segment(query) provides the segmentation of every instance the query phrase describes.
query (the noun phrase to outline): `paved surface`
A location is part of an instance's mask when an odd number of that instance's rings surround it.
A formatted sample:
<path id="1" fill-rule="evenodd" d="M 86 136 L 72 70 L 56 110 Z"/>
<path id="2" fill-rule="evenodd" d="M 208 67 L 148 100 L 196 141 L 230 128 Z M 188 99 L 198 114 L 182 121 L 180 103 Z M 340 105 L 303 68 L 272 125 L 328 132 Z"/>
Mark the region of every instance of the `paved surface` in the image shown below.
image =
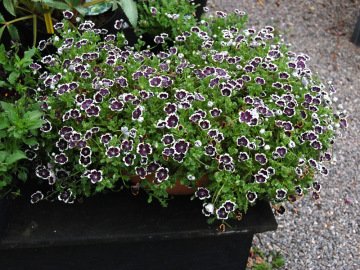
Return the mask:
<path id="1" fill-rule="evenodd" d="M 358 16 L 360 12 L 360 0 L 314 0 L 310 1 L 300 0 L 208 0 L 211 10 L 223 10 L 230 11 L 236 8 L 246 11 L 249 15 L 250 21 L 249 26 L 258 26 L 272 25 L 282 32 L 285 41 L 291 43 L 293 51 L 306 53 L 313 58 L 310 63 L 313 71 L 318 73 L 323 82 L 332 81 L 337 90 L 337 96 L 341 104 L 349 113 L 350 127 L 344 132 L 344 136 L 338 140 L 334 148 L 336 160 L 332 166 L 330 176 L 326 178 L 319 177 L 319 181 L 323 184 L 320 202 L 314 202 L 311 198 L 307 198 L 293 205 L 289 205 L 287 213 L 283 216 L 278 218 L 279 228 L 277 232 L 258 235 L 260 239 L 255 239 L 254 244 L 266 249 L 281 251 L 287 260 L 285 269 L 298 270 L 324 269 L 329 270 L 360 270 L 360 185 L 359 181 L 360 139 L 360 48 L 349 42 L 352 33 Z"/>

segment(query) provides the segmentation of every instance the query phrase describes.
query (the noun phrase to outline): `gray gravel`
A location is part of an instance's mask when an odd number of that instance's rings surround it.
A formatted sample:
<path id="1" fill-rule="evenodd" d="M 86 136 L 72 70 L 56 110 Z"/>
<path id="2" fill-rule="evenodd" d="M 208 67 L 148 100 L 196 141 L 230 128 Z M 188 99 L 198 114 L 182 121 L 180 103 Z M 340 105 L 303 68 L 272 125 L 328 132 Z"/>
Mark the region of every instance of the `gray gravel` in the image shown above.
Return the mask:
<path id="1" fill-rule="evenodd" d="M 211 10 L 222 10 L 231 11 L 236 7 L 249 13 L 250 22 L 249 26 L 261 27 L 270 24 L 282 32 L 284 39 L 292 44 L 293 51 L 306 53 L 312 57 L 310 64 L 314 72 L 318 72 L 321 79 L 325 82 L 331 80 L 338 90 L 337 96 L 344 107 L 349 112 L 350 126 L 344 134 L 343 138 L 338 139 L 334 149 L 337 162 L 332 167 L 330 176 L 326 178 L 318 178 L 322 184 L 321 201 L 315 202 L 310 198 L 306 198 L 301 201 L 289 206 L 285 215 L 277 218 L 280 228 L 275 232 L 270 232 L 259 235 L 260 241 L 255 237 L 254 244 L 264 249 L 280 251 L 286 258 L 286 269 L 297 270 L 325 269 L 330 270 L 360 270 L 360 185 L 359 181 L 360 138 L 360 49 L 349 41 L 355 25 L 357 17 L 360 13 L 360 0 L 293 0 L 289 1 L 283 0 L 208 0 Z"/>

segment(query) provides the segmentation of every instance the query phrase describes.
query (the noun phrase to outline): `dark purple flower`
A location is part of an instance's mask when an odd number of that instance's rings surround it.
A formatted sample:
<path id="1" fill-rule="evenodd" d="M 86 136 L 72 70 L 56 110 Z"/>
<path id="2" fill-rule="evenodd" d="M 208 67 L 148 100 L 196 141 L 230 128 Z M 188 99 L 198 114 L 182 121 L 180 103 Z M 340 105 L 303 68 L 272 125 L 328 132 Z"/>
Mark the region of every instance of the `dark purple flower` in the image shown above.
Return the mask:
<path id="1" fill-rule="evenodd" d="M 162 77 L 156 76 L 154 77 L 150 79 L 149 78 L 149 83 L 151 87 L 159 87 L 162 81 L 161 78 Z"/>
<path id="2" fill-rule="evenodd" d="M 220 78 L 214 78 L 210 80 L 209 85 L 210 88 L 214 88 L 215 86 L 219 84 Z"/>
<path id="3" fill-rule="evenodd" d="M 132 166 L 134 163 L 134 159 L 135 161 L 136 156 L 132 154 L 127 154 L 127 155 L 123 157 L 124 164 L 127 166 Z"/>
<path id="4" fill-rule="evenodd" d="M 64 11 L 63 12 L 63 17 L 68 20 L 72 19 L 73 15 L 74 15 L 72 11 L 66 10 Z"/>
<path id="5" fill-rule="evenodd" d="M 296 186 L 295 188 L 295 192 L 298 196 L 302 196 L 303 195 L 303 191 L 301 187 L 300 186 Z"/>
<path id="6" fill-rule="evenodd" d="M 147 174 L 146 168 L 142 167 L 135 167 L 135 171 L 136 175 L 140 177 L 141 179 L 145 179 Z"/>
<path id="7" fill-rule="evenodd" d="M 30 149 L 26 149 L 25 152 L 26 158 L 29 160 L 34 160 L 37 156 L 36 152 Z"/>
<path id="8" fill-rule="evenodd" d="M 216 148 L 214 146 L 210 145 L 204 147 L 205 151 L 205 155 L 213 157 L 216 155 Z"/>
<path id="9" fill-rule="evenodd" d="M 68 162 L 68 158 L 66 154 L 65 153 L 61 153 L 56 155 L 55 156 L 55 163 L 63 165 L 64 164 Z"/>
<path id="10" fill-rule="evenodd" d="M 121 148 L 112 146 L 108 148 L 106 152 L 106 155 L 110 158 L 119 157 L 120 155 L 120 149 Z"/>
<path id="11" fill-rule="evenodd" d="M 316 140 L 315 140 L 313 141 L 312 141 L 310 145 L 315 149 L 319 150 L 322 149 L 322 143 L 320 141 Z"/>
<path id="12" fill-rule="evenodd" d="M 83 147 L 80 151 L 80 155 L 85 156 L 90 156 L 92 153 L 92 151 L 90 147 L 86 146 L 87 147 Z"/>
<path id="13" fill-rule="evenodd" d="M 35 170 L 35 173 L 37 177 L 44 179 L 48 179 L 50 177 L 51 173 L 49 169 L 47 167 L 43 166 L 37 166 Z"/>
<path id="14" fill-rule="evenodd" d="M 74 119 L 77 119 L 81 117 L 81 113 L 80 112 L 78 109 L 72 109 L 68 112 L 70 113 L 70 117 Z"/>
<path id="15" fill-rule="evenodd" d="M 239 163 L 240 162 L 241 162 L 245 161 L 249 159 L 249 155 L 245 152 L 240 152 L 238 156 Z"/>
<path id="16" fill-rule="evenodd" d="M 265 154 L 261 153 L 256 153 L 255 156 L 255 160 L 261 164 L 261 165 L 265 165 L 267 163 L 267 159 Z"/>
<path id="17" fill-rule="evenodd" d="M 124 103 L 123 102 L 116 99 L 112 99 L 109 104 L 109 106 L 110 110 L 115 111 L 122 111 L 124 107 Z"/>
<path id="18" fill-rule="evenodd" d="M 269 175 L 274 175 L 275 173 L 275 169 L 273 167 L 269 167 L 266 169 Z"/>
<path id="19" fill-rule="evenodd" d="M 261 174 L 255 174 L 254 177 L 256 182 L 259 183 L 266 183 L 267 181 L 267 177 L 265 175 Z"/>
<path id="20" fill-rule="evenodd" d="M 257 198 L 257 194 L 254 192 L 248 191 L 246 195 L 247 200 L 251 203 L 254 203 Z"/>
<path id="21" fill-rule="evenodd" d="M 105 35 L 104 40 L 108 42 L 113 41 L 117 38 L 116 37 L 114 34 L 110 34 L 106 36 Z"/>
<path id="22" fill-rule="evenodd" d="M 242 146 L 247 147 L 249 143 L 249 140 L 244 136 L 240 136 L 242 137 L 238 137 L 237 140 L 237 144 L 238 146 Z"/>
<path id="23" fill-rule="evenodd" d="M 165 43 L 165 41 L 163 37 L 161 36 L 155 36 L 154 41 L 157 45 L 158 44 Z"/>
<path id="24" fill-rule="evenodd" d="M 210 192 L 207 188 L 202 187 L 198 187 L 196 192 L 195 193 L 195 197 L 200 198 L 198 199 L 203 200 L 211 197 Z"/>
<path id="25" fill-rule="evenodd" d="M 283 189 L 277 189 L 276 192 L 276 198 L 277 200 L 281 200 L 285 199 L 286 195 L 287 195 L 287 191 Z"/>
<path id="26" fill-rule="evenodd" d="M 163 155 L 168 157 L 173 155 L 175 152 L 174 148 L 164 148 L 164 150 L 162 152 Z"/>
<path id="27" fill-rule="evenodd" d="M 179 118 L 176 114 L 172 113 L 173 114 L 168 115 L 165 120 L 166 123 L 166 127 L 169 128 L 176 128 L 178 126 L 179 122 Z"/>
<path id="28" fill-rule="evenodd" d="M 284 214 L 286 210 L 284 206 L 282 205 L 281 205 L 276 208 L 275 209 L 276 213 L 280 215 L 283 215 Z"/>
<path id="29" fill-rule="evenodd" d="M 313 187 L 314 191 L 319 192 L 320 192 L 321 188 L 321 184 L 319 182 L 315 181 L 314 183 L 313 181 Z"/>
<path id="30" fill-rule="evenodd" d="M 61 138 L 56 142 L 55 146 L 56 144 L 56 146 L 59 150 L 60 151 L 62 152 L 68 149 L 68 145 L 67 141 Z"/>
<path id="31" fill-rule="evenodd" d="M 283 87 L 282 83 L 278 82 L 276 82 L 272 84 L 272 86 L 278 89 L 281 89 Z"/>
<path id="32" fill-rule="evenodd" d="M 312 86 L 310 90 L 313 92 L 319 93 L 321 90 L 322 89 L 318 86 Z"/>
<path id="33" fill-rule="evenodd" d="M 224 136 L 223 133 L 219 132 L 216 138 L 215 138 L 217 142 L 220 142 L 224 140 Z"/>
<path id="34" fill-rule="evenodd" d="M 137 153 L 141 155 L 142 156 L 147 156 L 153 153 L 151 152 L 153 151 L 151 145 L 148 143 L 139 143 L 137 147 Z"/>
<path id="35" fill-rule="evenodd" d="M 329 161 L 333 158 L 332 157 L 331 153 L 327 152 L 325 152 L 321 157 L 322 161 Z"/>
<path id="36" fill-rule="evenodd" d="M 275 151 L 278 155 L 279 157 L 284 158 L 287 153 L 287 148 L 285 147 L 276 147 Z"/>
<path id="37" fill-rule="evenodd" d="M 46 119 L 44 120 L 45 122 L 40 129 L 42 132 L 46 133 L 51 131 L 52 130 L 52 126 L 49 120 Z"/>
<path id="38" fill-rule="evenodd" d="M 81 140 L 77 141 L 77 142 L 76 146 L 81 149 L 87 146 L 87 144 L 85 140 Z"/>
<path id="39" fill-rule="evenodd" d="M 158 98 L 163 100 L 168 99 L 169 95 L 167 92 L 160 92 L 160 94 L 159 92 L 157 96 Z"/>
<path id="40" fill-rule="evenodd" d="M 165 128 L 166 126 L 166 121 L 160 120 L 159 120 L 156 125 L 157 128 Z"/>
<path id="41" fill-rule="evenodd" d="M 177 141 L 174 145 L 174 147 L 175 153 L 180 154 L 184 154 L 184 156 L 187 152 L 189 148 L 190 144 L 190 143 L 185 141 L 184 139 L 181 139 Z"/>
<path id="42" fill-rule="evenodd" d="M 242 122 L 249 124 L 247 125 L 252 125 L 254 119 L 255 121 L 256 119 L 257 118 L 253 118 L 253 115 L 251 111 L 247 110 L 245 111 L 241 111 L 239 114 L 239 121 Z"/>
<path id="43" fill-rule="evenodd" d="M 41 191 L 37 191 L 31 195 L 31 199 L 30 200 L 31 204 L 34 204 L 44 199 L 44 196 L 42 192 Z"/>
<path id="44" fill-rule="evenodd" d="M 219 160 L 219 162 L 226 164 L 228 164 L 232 163 L 233 159 L 229 154 L 222 154 L 224 155 L 220 155 Z"/>
<path id="45" fill-rule="evenodd" d="M 200 114 L 199 113 L 196 113 L 192 114 L 189 118 L 189 120 L 193 123 L 198 123 L 201 119 L 202 118 Z"/>
<path id="46" fill-rule="evenodd" d="M 126 78 L 122 76 L 121 76 L 117 78 L 116 77 L 115 82 L 122 88 L 128 87 L 128 83 Z"/>
<path id="47" fill-rule="evenodd" d="M 140 108 L 142 107 L 137 107 L 133 110 L 132 115 L 132 120 L 140 120 L 142 116 L 143 112 L 144 111 Z"/>
<path id="48" fill-rule="evenodd" d="M 174 143 L 174 136 L 171 134 L 165 134 L 162 138 L 162 140 L 160 141 L 162 141 L 164 145 L 170 145 Z"/>
<path id="49" fill-rule="evenodd" d="M 256 83 L 260 85 L 264 85 L 265 83 L 265 79 L 264 79 L 260 77 L 256 77 L 255 80 Z"/>
<path id="50" fill-rule="evenodd" d="M 295 115 L 295 110 L 292 108 L 286 107 L 283 111 L 283 113 L 289 117 L 293 117 L 291 116 Z"/>
<path id="51" fill-rule="evenodd" d="M 133 146 L 133 141 L 131 140 L 123 140 L 121 144 L 121 150 L 126 153 L 130 152 L 131 150 L 132 152 Z"/>
<path id="52" fill-rule="evenodd" d="M 91 183 L 95 184 L 102 181 L 103 180 L 102 171 L 100 170 L 96 170 L 95 169 L 91 170 L 90 172 L 88 171 L 86 171 L 90 173 L 87 173 L 87 177 L 91 180 Z"/>
<path id="53" fill-rule="evenodd" d="M 114 28 L 117 30 L 118 30 L 122 29 L 124 22 L 124 20 L 122 19 L 118 20 L 116 20 L 114 24 Z"/>
<path id="54" fill-rule="evenodd" d="M 167 168 L 161 167 L 157 169 L 155 175 L 155 181 L 158 183 L 160 183 L 168 179 L 169 177 L 169 169 Z"/>
<path id="55" fill-rule="evenodd" d="M 100 107 L 93 104 L 91 104 L 85 111 L 88 117 L 98 117 L 100 113 Z"/>
<path id="56" fill-rule="evenodd" d="M 209 130 L 207 134 L 208 134 L 208 136 L 212 138 L 216 138 L 219 133 L 220 132 L 216 129 L 213 129 Z"/>
<path id="57" fill-rule="evenodd" d="M 308 162 L 311 167 L 316 168 L 318 167 L 318 162 L 317 164 L 316 160 L 312 159 L 309 159 Z"/>
<path id="58" fill-rule="evenodd" d="M 160 169 L 160 164 L 156 162 L 151 162 L 147 167 L 147 172 L 150 173 L 154 173 L 159 167 Z"/>
<path id="59" fill-rule="evenodd" d="M 206 120 L 200 120 L 199 123 L 199 127 L 200 125 L 201 129 L 206 130 L 210 128 L 211 126 L 210 121 Z"/>
<path id="60" fill-rule="evenodd" d="M 77 142 L 75 141 L 79 141 L 81 138 L 81 134 L 78 132 L 72 132 L 71 136 L 70 137 L 71 140 Z"/>
<path id="61" fill-rule="evenodd" d="M 230 97 L 232 93 L 232 89 L 227 87 L 223 87 L 222 89 L 221 87 L 221 95 L 224 96 Z"/>
<path id="62" fill-rule="evenodd" d="M 223 206 L 221 207 L 220 208 L 216 210 L 216 213 L 217 219 L 221 220 L 225 220 L 228 219 L 228 212 L 227 212 L 225 207 Z"/>
<path id="63" fill-rule="evenodd" d="M 182 90 L 176 90 L 175 97 L 177 99 L 181 101 L 185 99 L 186 98 L 188 94 L 187 91 L 180 89 Z"/>
<path id="64" fill-rule="evenodd" d="M 323 165 L 320 165 L 320 170 L 319 170 L 321 174 L 326 176 L 330 173 L 329 172 L 328 168 Z"/>
<path id="65" fill-rule="evenodd" d="M 107 144 L 111 141 L 112 137 L 113 136 L 109 133 L 108 133 L 101 135 L 100 139 L 101 143 L 106 144 Z"/>
<path id="66" fill-rule="evenodd" d="M 154 17 L 157 13 L 157 9 L 155 7 L 151 7 L 150 10 L 151 13 Z"/>

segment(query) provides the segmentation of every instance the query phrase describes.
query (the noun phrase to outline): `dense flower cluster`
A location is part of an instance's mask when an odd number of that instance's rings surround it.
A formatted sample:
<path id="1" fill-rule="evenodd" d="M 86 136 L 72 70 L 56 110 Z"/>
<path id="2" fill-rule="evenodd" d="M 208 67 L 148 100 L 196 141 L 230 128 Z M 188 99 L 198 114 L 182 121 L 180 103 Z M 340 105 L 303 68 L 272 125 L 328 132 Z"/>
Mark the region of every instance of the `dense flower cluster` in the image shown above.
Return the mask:
<path id="1" fill-rule="evenodd" d="M 313 181 L 315 173 L 328 174 L 327 164 L 331 159 L 329 148 L 334 141 L 338 128 L 347 126 L 346 115 L 342 112 L 334 114 L 331 104 L 333 87 L 326 88 L 312 73 L 307 64 L 309 56 L 292 52 L 274 35 L 274 27 L 267 26 L 259 30 L 245 28 L 246 14 L 236 9 L 232 14 L 217 12 L 215 16 L 191 25 L 181 25 L 182 33 L 175 38 L 171 47 L 162 41 L 169 39 L 166 33 L 155 37 L 155 43 L 163 49 L 156 54 L 149 50 L 138 50 L 128 46 L 123 34 L 109 35 L 89 21 L 82 22 L 76 32 L 65 22 L 56 28 L 60 36 L 52 39 L 58 53 L 45 56 L 33 67 L 41 80 L 38 90 L 38 100 L 44 110 L 46 122 L 42 128 L 43 138 L 42 145 L 48 159 L 36 168 L 36 175 L 47 181 L 63 202 L 73 202 L 75 196 L 89 195 L 120 183 L 131 185 L 130 179 L 135 176 L 141 179 L 154 178 L 153 182 L 144 180 L 139 183 L 153 196 L 163 201 L 168 197 L 166 190 L 174 185 L 177 180 L 194 189 L 194 196 L 203 202 L 203 214 L 223 220 L 235 216 L 237 211 L 244 211 L 259 198 L 278 203 L 295 200 L 310 190 L 317 199 L 321 184 Z M 209 185 L 196 187 L 196 180 L 205 175 L 209 178 Z M 37 201 L 45 196 L 37 192 L 31 199 Z M 154 15 L 160 12 L 154 8 L 150 10 Z M 64 17 L 70 18 L 68 11 Z"/>

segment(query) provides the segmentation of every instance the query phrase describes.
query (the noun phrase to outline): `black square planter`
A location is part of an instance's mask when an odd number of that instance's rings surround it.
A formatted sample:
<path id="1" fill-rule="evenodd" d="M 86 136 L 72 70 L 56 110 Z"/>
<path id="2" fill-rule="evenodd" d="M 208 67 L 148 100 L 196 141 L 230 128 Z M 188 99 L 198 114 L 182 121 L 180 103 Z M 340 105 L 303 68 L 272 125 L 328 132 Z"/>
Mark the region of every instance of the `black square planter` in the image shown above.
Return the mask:
<path id="1" fill-rule="evenodd" d="M 122 193 L 98 196 L 85 200 L 83 204 L 66 205 L 58 203 L 42 202 L 36 205 L 21 201 L 16 201 L 9 207 L 12 215 L 8 220 L 0 242 L 0 269 L 4 270 L 77 269 L 119 269 L 123 270 L 164 269 L 245 269 L 247 259 L 254 234 L 276 229 L 277 225 L 269 204 L 260 202 L 254 207 L 250 209 L 241 222 L 231 222 L 232 228 L 228 228 L 225 232 L 219 232 L 216 225 L 208 225 L 205 218 L 201 213 L 201 201 L 190 201 L 188 197 L 177 197 L 169 203 L 168 208 L 163 208 L 157 202 L 147 204 L 145 195 L 135 197 Z"/>

